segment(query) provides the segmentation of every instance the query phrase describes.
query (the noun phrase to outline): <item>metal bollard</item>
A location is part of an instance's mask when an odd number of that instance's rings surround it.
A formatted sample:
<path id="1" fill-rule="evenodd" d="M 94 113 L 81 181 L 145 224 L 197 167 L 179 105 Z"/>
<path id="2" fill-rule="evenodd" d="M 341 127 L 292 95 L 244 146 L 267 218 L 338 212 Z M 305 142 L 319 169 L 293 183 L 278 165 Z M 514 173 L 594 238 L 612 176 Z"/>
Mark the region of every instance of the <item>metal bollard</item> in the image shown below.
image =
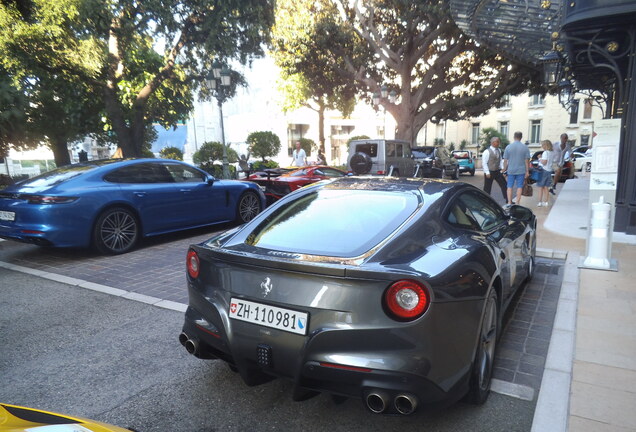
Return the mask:
<path id="1" fill-rule="evenodd" d="M 586 267 L 604 269 L 610 269 L 611 265 L 609 256 L 610 246 L 609 242 L 610 238 L 609 234 L 610 226 L 611 206 L 608 202 L 603 202 L 604 197 L 602 195 L 598 202 L 592 204 L 592 217 L 590 226 L 591 230 L 588 237 L 588 254 L 584 261 L 583 266 Z"/>

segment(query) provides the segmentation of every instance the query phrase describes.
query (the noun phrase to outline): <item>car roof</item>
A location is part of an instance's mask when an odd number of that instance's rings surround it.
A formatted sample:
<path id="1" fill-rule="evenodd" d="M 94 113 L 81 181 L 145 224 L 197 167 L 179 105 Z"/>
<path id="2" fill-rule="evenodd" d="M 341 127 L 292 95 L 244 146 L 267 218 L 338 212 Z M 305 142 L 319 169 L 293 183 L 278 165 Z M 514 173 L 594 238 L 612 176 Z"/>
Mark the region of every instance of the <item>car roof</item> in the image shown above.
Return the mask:
<path id="1" fill-rule="evenodd" d="M 474 187 L 466 183 L 446 180 L 427 178 L 422 179 L 410 178 L 382 177 L 348 176 L 339 178 L 322 185 L 325 189 L 340 190 L 347 189 L 375 191 L 398 192 L 418 192 L 425 195 L 435 195 L 440 196 L 442 192 L 452 189 L 458 189 L 466 187 Z"/>

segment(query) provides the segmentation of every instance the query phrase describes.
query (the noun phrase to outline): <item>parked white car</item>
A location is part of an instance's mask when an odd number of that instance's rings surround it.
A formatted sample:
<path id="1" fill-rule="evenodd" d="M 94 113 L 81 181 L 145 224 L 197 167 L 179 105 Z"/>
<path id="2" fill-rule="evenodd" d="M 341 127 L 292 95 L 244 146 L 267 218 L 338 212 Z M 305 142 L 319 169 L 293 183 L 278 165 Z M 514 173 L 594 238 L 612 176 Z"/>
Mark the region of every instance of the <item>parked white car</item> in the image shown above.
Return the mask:
<path id="1" fill-rule="evenodd" d="M 591 170 L 592 158 L 591 154 L 587 153 L 586 154 L 578 152 L 573 152 L 573 156 L 572 161 L 573 159 L 574 167 L 575 171 L 581 171 L 590 172 Z"/>

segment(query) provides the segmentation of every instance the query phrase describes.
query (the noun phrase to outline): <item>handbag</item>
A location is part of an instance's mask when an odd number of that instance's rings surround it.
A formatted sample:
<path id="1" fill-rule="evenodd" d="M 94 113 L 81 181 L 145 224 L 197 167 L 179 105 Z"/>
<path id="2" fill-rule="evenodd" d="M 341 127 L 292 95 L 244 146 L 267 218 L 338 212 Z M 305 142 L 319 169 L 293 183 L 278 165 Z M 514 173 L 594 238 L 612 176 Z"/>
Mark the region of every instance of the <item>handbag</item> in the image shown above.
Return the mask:
<path id="1" fill-rule="evenodd" d="M 522 189 L 522 196 L 526 196 L 529 197 L 533 196 L 533 187 L 525 181 L 523 186 Z"/>

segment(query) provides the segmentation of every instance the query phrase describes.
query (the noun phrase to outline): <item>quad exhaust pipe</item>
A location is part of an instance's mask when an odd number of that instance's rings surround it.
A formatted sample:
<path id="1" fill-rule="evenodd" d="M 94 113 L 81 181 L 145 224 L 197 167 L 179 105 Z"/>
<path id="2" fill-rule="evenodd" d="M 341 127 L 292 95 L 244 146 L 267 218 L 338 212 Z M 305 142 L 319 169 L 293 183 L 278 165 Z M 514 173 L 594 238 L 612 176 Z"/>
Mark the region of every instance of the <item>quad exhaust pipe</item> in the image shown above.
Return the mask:
<path id="1" fill-rule="evenodd" d="M 406 394 L 400 394 L 395 397 L 394 402 L 395 409 L 402 415 L 408 415 L 413 413 L 417 408 L 418 404 L 417 399 L 414 395 Z"/>
<path id="2" fill-rule="evenodd" d="M 366 404 L 369 410 L 374 413 L 379 414 L 383 412 L 387 409 L 388 405 L 388 397 L 385 392 L 374 390 L 369 393 L 366 398 Z"/>
<path id="3" fill-rule="evenodd" d="M 179 341 L 185 348 L 188 353 L 194 355 L 198 350 L 199 345 L 197 340 L 191 339 L 190 339 L 186 333 L 182 332 L 179 336 Z"/>
<path id="4" fill-rule="evenodd" d="M 365 401 L 367 408 L 374 413 L 379 414 L 383 413 L 389 409 L 391 401 L 387 393 L 381 390 L 373 390 L 367 394 Z M 401 393 L 393 398 L 393 406 L 398 413 L 402 415 L 409 415 L 416 411 L 418 405 L 418 401 L 416 397 L 407 393 Z"/>

